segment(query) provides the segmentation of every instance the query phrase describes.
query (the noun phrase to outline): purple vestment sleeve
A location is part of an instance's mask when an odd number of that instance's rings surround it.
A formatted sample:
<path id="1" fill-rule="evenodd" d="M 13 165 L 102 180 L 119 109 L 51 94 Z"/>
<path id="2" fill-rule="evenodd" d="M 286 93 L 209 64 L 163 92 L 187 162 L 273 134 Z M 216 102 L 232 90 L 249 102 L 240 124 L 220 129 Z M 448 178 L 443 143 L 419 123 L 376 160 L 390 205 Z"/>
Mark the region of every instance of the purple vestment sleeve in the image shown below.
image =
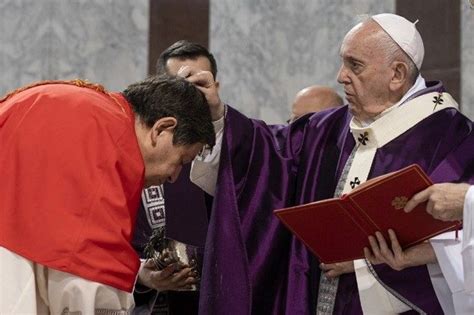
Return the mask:
<path id="1" fill-rule="evenodd" d="M 229 146 L 232 146 L 232 137 L 225 133 L 226 138 L 221 147 L 221 153 L 220 168 L 212 212 L 208 231 L 201 283 L 200 314 L 218 314 L 229 310 L 238 314 L 249 314 L 251 306 L 251 290 L 246 253 L 241 230 L 241 223 L 237 208 L 237 198 L 234 188 L 239 184 L 234 181 L 233 170 L 230 161 Z M 236 137 L 249 142 L 252 136 L 252 131 L 248 121 L 237 116 L 237 120 L 241 120 L 242 126 L 241 132 L 237 133 Z M 250 145 L 247 148 L 243 148 L 238 159 L 243 160 L 248 159 Z M 226 130 L 229 126 L 231 119 L 226 119 Z M 233 116 L 230 108 L 228 116 Z"/>
<path id="2" fill-rule="evenodd" d="M 312 303 L 310 299 L 309 264 L 309 255 L 305 247 L 295 239 L 273 214 L 273 210 L 302 202 L 295 193 L 304 174 L 298 167 L 300 162 L 300 152 L 305 138 L 310 139 L 309 147 L 316 148 L 326 141 L 327 131 L 306 137 L 306 133 L 321 120 L 307 115 L 288 127 L 267 126 L 262 122 L 248 119 L 229 107 L 226 121 L 217 186 L 208 232 L 201 290 L 200 313 L 205 314 L 308 314 Z M 307 169 L 308 173 L 319 173 L 318 169 Z M 323 190 L 329 193 L 334 187 Z"/>

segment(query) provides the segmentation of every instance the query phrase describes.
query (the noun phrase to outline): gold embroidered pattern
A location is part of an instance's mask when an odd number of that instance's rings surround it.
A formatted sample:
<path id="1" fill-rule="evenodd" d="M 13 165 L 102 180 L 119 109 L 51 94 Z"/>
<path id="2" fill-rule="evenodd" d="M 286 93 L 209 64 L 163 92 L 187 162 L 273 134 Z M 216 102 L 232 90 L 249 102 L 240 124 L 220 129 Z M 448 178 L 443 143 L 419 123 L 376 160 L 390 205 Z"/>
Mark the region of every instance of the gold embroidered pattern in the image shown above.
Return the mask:
<path id="1" fill-rule="evenodd" d="M 400 196 L 402 197 L 396 197 L 392 200 L 391 204 L 394 208 L 398 210 L 403 209 L 408 201 L 408 198 L 404 196 Z"/>

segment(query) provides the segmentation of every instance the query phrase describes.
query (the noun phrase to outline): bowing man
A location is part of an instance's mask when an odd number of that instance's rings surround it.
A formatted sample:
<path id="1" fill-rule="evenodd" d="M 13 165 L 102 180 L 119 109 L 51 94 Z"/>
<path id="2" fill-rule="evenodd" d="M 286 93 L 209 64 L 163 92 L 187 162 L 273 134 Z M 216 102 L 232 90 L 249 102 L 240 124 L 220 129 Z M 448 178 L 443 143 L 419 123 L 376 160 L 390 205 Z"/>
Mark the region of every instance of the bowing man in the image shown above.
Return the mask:
<path id="1" fill-rule="evenodd" d="M 175 180 L 184 164 L 190 162 L 205 145 L 213 146 L 215 139 L 209 108 L 204 96 L 195 86 L 180 78 L 152 77 L 146 80 L 133 84 L 121 93 L 109 92 L 99 85 L 80 81 L 48 81 L 21 88 L 9 94 L 0 101 L 0 177 L 2 181 L 0 188 L 0 286 L 1 290 L 0 313 L 107 314 L 124 314 L 130 312 L 133 305 L 132 292 L 140 262 L 130 243 L 141 191 L 145 187 Z"/>

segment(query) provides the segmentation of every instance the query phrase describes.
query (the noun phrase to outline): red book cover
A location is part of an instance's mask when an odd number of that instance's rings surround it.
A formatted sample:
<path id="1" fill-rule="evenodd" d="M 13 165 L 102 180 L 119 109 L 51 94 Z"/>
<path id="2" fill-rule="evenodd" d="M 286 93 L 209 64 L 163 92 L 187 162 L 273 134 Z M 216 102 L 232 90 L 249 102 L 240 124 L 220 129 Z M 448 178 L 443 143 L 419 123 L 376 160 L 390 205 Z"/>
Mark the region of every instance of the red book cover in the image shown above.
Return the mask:
<path id="1" fill-rule="evenodd" d="M 434 236 L 460 227 L 460 222 L 444 222 L 435 219 L 426 212 L 426 203 L 421 204 L 409 213 L 402 211 L 406 203 L 412 196 L 430 186 L 432 182 L 419 166 L 414 164 L 400 170 L 368 181 L 340 198 L 328 199 L 298 206 L 275 210 L 275 215 L 324 263 L 331 263 L 347 261 L 364 258 L 363 247 L 369 247 L 368 236 L 380 231 L 389 241 L 387 230 L 390 228 L 394 230 L 401 245 L 404 249 L 424 241 Z"/>

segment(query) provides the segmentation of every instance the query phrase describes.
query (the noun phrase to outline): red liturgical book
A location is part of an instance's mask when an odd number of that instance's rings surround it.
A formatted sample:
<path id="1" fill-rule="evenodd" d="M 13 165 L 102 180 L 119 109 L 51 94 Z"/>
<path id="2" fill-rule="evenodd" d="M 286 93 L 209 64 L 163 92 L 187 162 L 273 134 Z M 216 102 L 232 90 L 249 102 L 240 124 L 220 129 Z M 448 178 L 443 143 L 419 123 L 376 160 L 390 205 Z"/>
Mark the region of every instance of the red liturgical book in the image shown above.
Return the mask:
<path id="1" fill-rule="evenodd" d="M 364 257 L 363 250 L 364 246 L 369 248 L 368 235 L 375 235 L 375 231 L 380 231 L 389 243 L 388 228 L 394 230 L 401 245 L 404 249 L 424 241 L 434 236 L 460 227 L 460 222 L 444 222 L 435 219 L 426 212 L 426 203 L 420 204 L 409 213 L 405 213 L 403 209 L 407 201 L 415 194 L 433 184 L 429 178 L 418 165 L 412 165 L 398 171 L 370 180 L 340 198 L 329 199 L 298 206 L 273 211 L 283 223 L 324 263 L 332 263 L 359 259 Z"/>

